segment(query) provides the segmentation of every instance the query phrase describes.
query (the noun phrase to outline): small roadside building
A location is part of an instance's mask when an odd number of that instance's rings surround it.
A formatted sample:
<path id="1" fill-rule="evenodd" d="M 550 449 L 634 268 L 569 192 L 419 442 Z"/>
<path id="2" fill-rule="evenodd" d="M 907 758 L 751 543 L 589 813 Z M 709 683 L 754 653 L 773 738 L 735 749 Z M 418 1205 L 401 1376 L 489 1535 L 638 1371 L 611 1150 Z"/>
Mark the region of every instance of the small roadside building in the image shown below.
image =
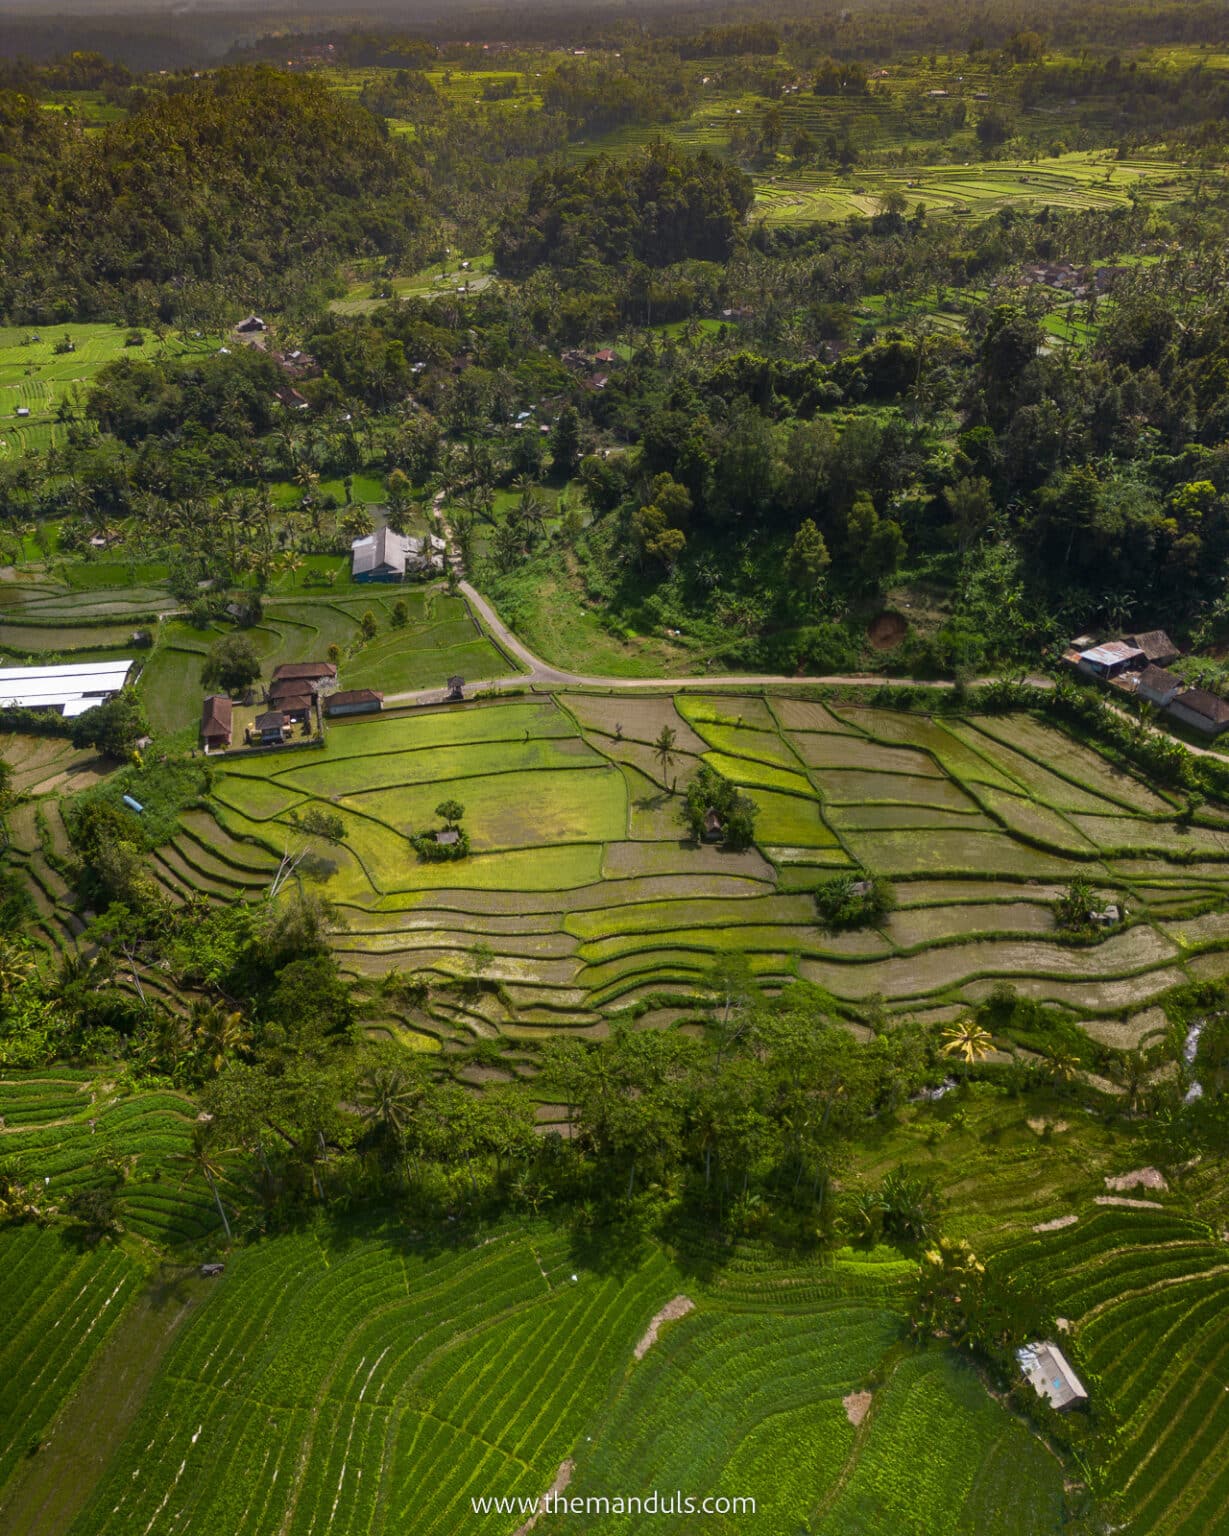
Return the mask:
<path id="1" fill-rule="evenodd" d="M 1114 678 L 1129 670 L 1142 670 L 1147 664 L 1147 659 L 1142 649 L 1122 641 L 1110 641 L 1081 652 L 1077 664 L 1078 670 L 1090 676 L 1105 680 Z"/>
<path id="2" fill-rule="evenodd" d="M 1155 630 L 1125 637 L 1128 643 L 1142 650 L 1150 665 L 1160 668 L 1166 668 L 1179 658 L 1180 652 L 1164 630 Z"/>
<path id="3" fill-rule="evenodd" d="M 1181 678 L 1157 665 L 1150 665 L 1140 674 L 1136 690 L 1137 696 L 1159 707 L 1167 707 L 1185 686 Z"/>
<path id="4" fill-rule="evenodd" d="M 204 700 L 202 716 L 201 737 L 205 753 L 229 750 L 231 745 L 233 726 L 233 708 L 231 699 L 224 695 L 210 695 Z"/>
<path id="5" fill-rule="evenodd" d="M 352 690 L 341 690 L 328 696 L 323 704 L 326 717 L 345 716 L 378 712 L 382 710 L 383 693 L 370 689 L 354 689 Z"/>
<path id="6" fill-rule="evenodd" d="M 1057 1410 L 1062 1411 L 1088 1402 L 1088 1394 L 1071 1366 L 1057 1345 L 1051 1341 L 1037 1341 L 1017 1349 L 1017 1359 L 1025 1376 L 1039 1396 L 1044 1398 Z"/>
<path id="7" fill-rule="evenodd" d="M 1217 736 L 1229 727 L 1229 704 L 1206 690 L 1198 688 L 1188 688 L 1173 699 L 1166 711 L 1174 718 L 1210 736 Z"/>
<path id="8" fill-rule="evenodd" d="M 464 700 L 464 694 L 465 680 L 457 674 L 448 679 L 447 688 L 447 702 L 459 702 Z"/>

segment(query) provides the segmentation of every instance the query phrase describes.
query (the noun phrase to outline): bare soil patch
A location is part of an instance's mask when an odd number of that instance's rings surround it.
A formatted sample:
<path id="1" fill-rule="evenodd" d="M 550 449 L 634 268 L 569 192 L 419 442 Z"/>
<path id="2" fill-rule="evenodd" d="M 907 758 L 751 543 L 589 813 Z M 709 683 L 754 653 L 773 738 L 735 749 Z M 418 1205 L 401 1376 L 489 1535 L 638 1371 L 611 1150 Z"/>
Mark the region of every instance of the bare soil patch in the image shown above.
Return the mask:
<path id="1" fill-rule="evenodd" d="M 1122 1192 L 1137 1187 L 1141 1187 L 1161 1191 L 1167 1190 L 1167 1183 L 1162 1173 L 1154 1167 L 1149 1166 L 1133 1170 L 1118 1176 L 1105 1176 L 1105 1186 L 1112 1191 Z"/>
<path id="2" fill-rule="evenodd" d="M 666 1304 L 652 1319 L 647 1330 L 635 1347 L 634 1356 L 635 1360 L 641 1360 L 656 1341 L 661 1325 L 666 1322 L 682 1318 L 694 1309 L 695 1303 L 685 1295 L 679 1295 Z"/>
<path id="3" fill-rule="evenodd" d="M 546 1499 L 553 1495 L 559 1495 L 569 1486 L 574 1470 L 574 1462 L 569 1458 L 562 1463 L 550 1488 L 544 1496 L 537 1511 L 517 1529 L 513 1536 L 526 1536 L 536 1526 Z"/>
<path id="4" fill-rule="evenodd" d="M 1140 1209 L 1164 1209 L 1163 1205 L 1157 1201 L 1106 1195 L 1099 1195 L 1094 1197 L 1094 1203 L 1099 1205 Z"/>
<path id="5" fill-rule="evenodd" d="M 907 634 L 908 626 L 906 619 L 899 613 L 892 611 L 884 611 L 875 617 L 868 626 L 867 634 L 870 645 L 877 651 L 887 651 L 893 649 L 901 643 Z"/>
<path id="6" fill-rule="evenodd" d="M 1034 1225 L 1032 1229 L 1035 1233 L 1042 1233 L 1064 1229 L 1077 1223 L 1079 1217 L 1073 1213 Z"/>
<path id="7" fill-rule="evenodd" d="M 850 1393 L 842 1400 L 849 1422 L 856 1427 L 861 1424 L 870 1408 L 873 1398 L 869 1391 Z"/>

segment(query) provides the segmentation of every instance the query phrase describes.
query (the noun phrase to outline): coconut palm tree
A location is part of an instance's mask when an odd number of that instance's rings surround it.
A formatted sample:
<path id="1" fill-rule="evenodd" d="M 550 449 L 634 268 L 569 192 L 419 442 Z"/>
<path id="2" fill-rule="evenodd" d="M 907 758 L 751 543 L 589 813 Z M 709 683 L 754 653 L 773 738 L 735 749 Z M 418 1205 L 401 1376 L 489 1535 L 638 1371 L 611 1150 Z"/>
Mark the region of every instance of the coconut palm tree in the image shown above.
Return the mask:
<path id="1" fill-rule="evenodd" d="M 220 1195 L 219 1183 L 226 1181 L 226 1172 L 217 1160 L 220 1154 L 209 1146 L 207 1128 L 198 1124 L 194 1130 L 191 1149 L 186 1152 L 173 1155 L 173 1160 L 184 1166 L 185 1172 L 180 1187 L 194 1177 L 203 1178 L 211 1192 L 225 1231 L 228 1242 L 233 1240 L 233 1233 Z"/>
<path id="2" fill-rule="evenodd" d="M 194 1046 L 203 1056 L 215 1073 L 219 1071 L 229 1057 L 244 1050 L 249 1042 L 250 1037 L 241 1013 L 228 1009 L 223 1002 L 198 999 L 193 1003 L 189 1018 L 189 1027 Z"/>
<path id="3" fill-rule="evenodd" d="M 992 1035 L 970 1015 L 952 1024 L 942 1031 L 941 1038 L 940 1054 L 946 1057 L 961 1060 L 966 1070 L 985 1057 L 993 1047 Z"/>
<path id="4" fill-rule="evenodd" d="M 663 782 L 667 780 L 668 770 L 675 765 L 676 730 L 668 726 L 663 726 L 653 746 L 653 752 L 662 770 Z M 669 793 L 674 794 L 674 783 L 667 785 Z"/>

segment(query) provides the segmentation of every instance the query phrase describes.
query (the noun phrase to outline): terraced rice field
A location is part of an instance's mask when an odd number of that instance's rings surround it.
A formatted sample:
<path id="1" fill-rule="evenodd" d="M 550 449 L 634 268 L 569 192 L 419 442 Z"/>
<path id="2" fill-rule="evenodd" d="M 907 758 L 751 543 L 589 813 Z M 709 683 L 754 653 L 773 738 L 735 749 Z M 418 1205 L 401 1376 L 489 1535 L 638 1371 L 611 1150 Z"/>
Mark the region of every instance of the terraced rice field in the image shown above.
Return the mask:
<path id="1" fill-rule="evenodd" d="M 711 1281 L 699 1284 L 654 1248 L 618 1271 L 593 1270 L 576 1260 L 564 1235 L 545 1226 L 501 1229 L 431 1251 L 397 1231 L 320 1223 L 314 1230 L 253 1245 L 230 1256 L 226 1274 L 176 1338 L 134 1422 L 71 1530 L 79 1536 L 171 1528 L 183 1532 L 360 1530 L 507 1534 L 521 1519 L 473 1511 L 474 1496 L 540 1496 L 570 1458 L 576 1492 L 686 1488 L 698 1496 L 734 1491 L 757 1499 L 756 1527 L 769 1532 L 867 1530 L 877 1509 L 899 1513 L 899 1530 L 937 1536 L 990 1528 L 1006 1536 L 1055 1527 L 1062 1495 L 1059 1467 L 1023 1427 L 987 1395 L 970 1370 L 936 1352 L 894 1360 L 860 1429 L 851 1424 L 841 1400 L 864 1383 L 900 1338 L 902 1289 L 910 1266 L 892 1255 L 786 1266 L 752 1249 L 725 1256 Z M 665 1324 L 643 1359 L 634 1353 L 650 1322 L 668 1301 L 685 1292 L 696 1305 L 688 1317 Z M 633 1531 L 636 1522 L 545 1517 L 542 1530 Z M 942 1421 L 948 1452 L 923 1444 Z M 680 1533 L 695 1526 L 665 1518 L 661 1528 Z M 736 1531 L 737 1523 L 714 1522 L 706 1530 Z"/>
<path id="2" fill-rule="evenodd" d="M 1170 201 L 1190 191 L 1191 177 L 1179 164 L 1146 158 L 1119 161 L 1110 153 L 1089 154 L 1080 152 L 1027 161 L 938 166 L 921 165 L 901 171 L 861 171 L 849 176 L 783 173 L 758 182 L 752 216 L 773 224 L 831 221 L 877 213 L 885 194 L 901 192 L 912 206 L 920 201 L 930 213 L 944 213 L 974 219 L 985 218 L 1004 207 L 1082 209 L 1126 207 L 1133 192 L 1155 201 Z"/>
<path id="3" fill-rule="evenodd" d="M 1225 1529 L 1229 1516 L 1229 1419 L 1224 1404 L 1229 1358 L 1229 1272 L 1223 1246 L 1205 1226 L 1166 1211 L 1101 1209 L 1063 1230 L 1039 1235 L 1011 1246 L 1000 1258 L 1023 1284 L 1043 1287 L 1060 1314 L 1070 1319 L 1075 1356 L 1097 1382 L 1105 1413 L 1118 1427 L 1100 1474 L 1101 1490 L 1113 1498 L 1120 1522 L 1115 1527 L 1129 1536 L 1202 1536 Z"/>
<path id="4" fill-rule="evenodd" d="M 60 1231 L 24 1224 L 0 1230 L 0 1267 L 3 1271 L 5 1304 L 0 1324 L 0 1366 L 7 1386 L 0 1398 L 0 1506 L 7 1483 L 48 1430 L 64 1401 L 70 1396 L 142 1281 L 142 1266 L 119 1248 L 94 1252 L 74 1244 Z"/>
<path id="5" fill-rule="evenodd" d="M 216 350 L 216 342 L 186 340 L 177 335 L 158 340 L 146 331 L 142 347 L 127 347 L 128 326 L 103 324 L 76 324 L 45 327 L 0 327 L 0 458 L 45 451 L 62 439 L 66 429 L 58 418 L 58 407 L 68 398 L 83 393 L 102 366 L 121 357 L 153 358 Z M 55 346 L 67 336 L 74 346 L 73 352 L 56 353 Z M 17 410 L 26 409 L 30 415 L 19 418 Z"/>
<path id="6" fill-rule="evenodd" d="M 163 1090 L 126 1095 L 89 1072 L 57 1067 L 42 1073 L 0 1073 L 0 1155 L 21 1182 L 41 1187 L 45 1200 L 62 1207 L 80 1189 L 103 1187 L 115 1189 L 118 1216 L 126 1232 L 160 1245 L 187 1242 L 210 1232 L 220 1223 L 207 1191 L 191 1187 L 176 1159 L 189 1150 L 196 1109 L 185 1097 Z"/>
<path id="7" fill-rule="evenodd" d="M 346 824 L 345 844 L 324 850 L 320 885 L 346 920 L 335 941 L 345 969 L 364 976 L 402 968 L 436 984 L 440 1008 L 416 1024 L 436 1035 L 536 1035 L 561 1026 L 599 1032 L 620 1008 L 700 998 L 705 974 L 721 955 L 741 951 L 770 990 L 798 978 L 821 985 L 854 1017 L 876 997 L 900 1015 L 978 999 L 999 979 L 1086 1017 L 1129 1014 L 1217 959 L 1229 941 L 1225 925 L 1183 919 L 1229 894 L 1229 836 L 1217 821 L 1178 830 L 1175 806 L 1150 786 L 1032 718 L 933 719 L 868 708 L 768 696 L 609 697 L 565 691 L 550 697 L 494 701 L 334 724 L 323 751 L 227 761 L 217 773 L 212 816 L 196 811 L 163 859 L 165 879 L 218 895 L 264 888 L 281 853 L 296 843 L 289 815 L 319 802 Z M 739 854 L 684 840 L 679 792 L 701 760 L 733 780 L 759 805 L 758 847 Z M 879 928 L 836 937 L 819 928 L 808 892 L 824 877 L 859 865 L 894 878 L 901 909 Z M 1087 948 L 1058 943 L 1050 908 L 1059 889 L 1077 875 L 1127 904 L 1129 925 Z M 436 823 L 433 807 L 447 796 L 462 801 L 473 853 L 461 863 L 421 864 L 407 837 Z M 490 946 L 481 1010 L 451 984 L 471 974 L 474 945 Z M 676 731 L 675 760 L 663 766 L 650 745 L 666 724 Z"/>

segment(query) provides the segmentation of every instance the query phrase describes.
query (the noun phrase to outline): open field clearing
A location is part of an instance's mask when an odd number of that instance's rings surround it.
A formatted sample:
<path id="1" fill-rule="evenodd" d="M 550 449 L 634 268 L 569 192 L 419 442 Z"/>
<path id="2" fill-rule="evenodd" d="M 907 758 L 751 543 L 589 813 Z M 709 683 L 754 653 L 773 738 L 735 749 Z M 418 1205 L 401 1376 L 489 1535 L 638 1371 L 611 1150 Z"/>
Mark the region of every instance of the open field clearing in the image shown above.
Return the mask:
<path id="1" fill-rule="evenodd" d="M 307 846 L 290 821 L 317 805 L 341 819 L 347 835 L 340 845 L 317 844 L 300 875 L 336 905 L 346 926 L 335 939 L 344 967 L 369 976 L 392 967 L 416 974 L 432 988 L 426 1017 L 440 1040 L 466 1041 L 474 1011 L 456 1006 L 458 980 L 482 965 L 481 997 L 507 988 L 482 1028 L 515 1031 L 562 1005 L 570 1025 L 605 1029 L 610 1011 L 683 987 L 692 994 L 719 957 L 744 951 L 772 987 L 800 977 L 829 990 L 853 1022 L 875 996 L 899 1016 L 983 997 L 996 978 L 1090 1018 L 1142 1007 L 1185 976 L 1205 975 L 1229 944 L 1229 926 L 1205 909 L 1229 889 L 1229 836 L 1214 819 L 1177 830 L 1169 802 L 1142 782 L 1030 718 L 944 719 L 751 695 L 625 699 L 563 691 L 555 698 L 503 699 L 333 723 L 322 750 L 230 758 L 216 765 L 211 810 L 190 810 L 178 838 L 156 856 L 161 879 L 182 895 L 258 896 L 284 853 Z M 681 749 L 694 741 L 705 761 L 740 786 L 757 808 L 756 847 L 741 853 L 688 840 L 681 816 L 682 795 L 699 760 Z M 820 881 L 855 865 L 894 879 L 899 910 L 878 929 L 835 935 L 821 928 L 809 895 Z M 1073 948 L 1055 930 L 1052 902 L 1076 876 L 1127 903 L 1129 928 Z M 460 802 L 472 852 L 458 861 L 422 862 L 407 839 L 440 824 L 434 808 L 447 798 Z M 679 738 L 667 772 L 650 744 L 667 725 Z M 470 959 L 479 937 L 490 955 Z"/>

